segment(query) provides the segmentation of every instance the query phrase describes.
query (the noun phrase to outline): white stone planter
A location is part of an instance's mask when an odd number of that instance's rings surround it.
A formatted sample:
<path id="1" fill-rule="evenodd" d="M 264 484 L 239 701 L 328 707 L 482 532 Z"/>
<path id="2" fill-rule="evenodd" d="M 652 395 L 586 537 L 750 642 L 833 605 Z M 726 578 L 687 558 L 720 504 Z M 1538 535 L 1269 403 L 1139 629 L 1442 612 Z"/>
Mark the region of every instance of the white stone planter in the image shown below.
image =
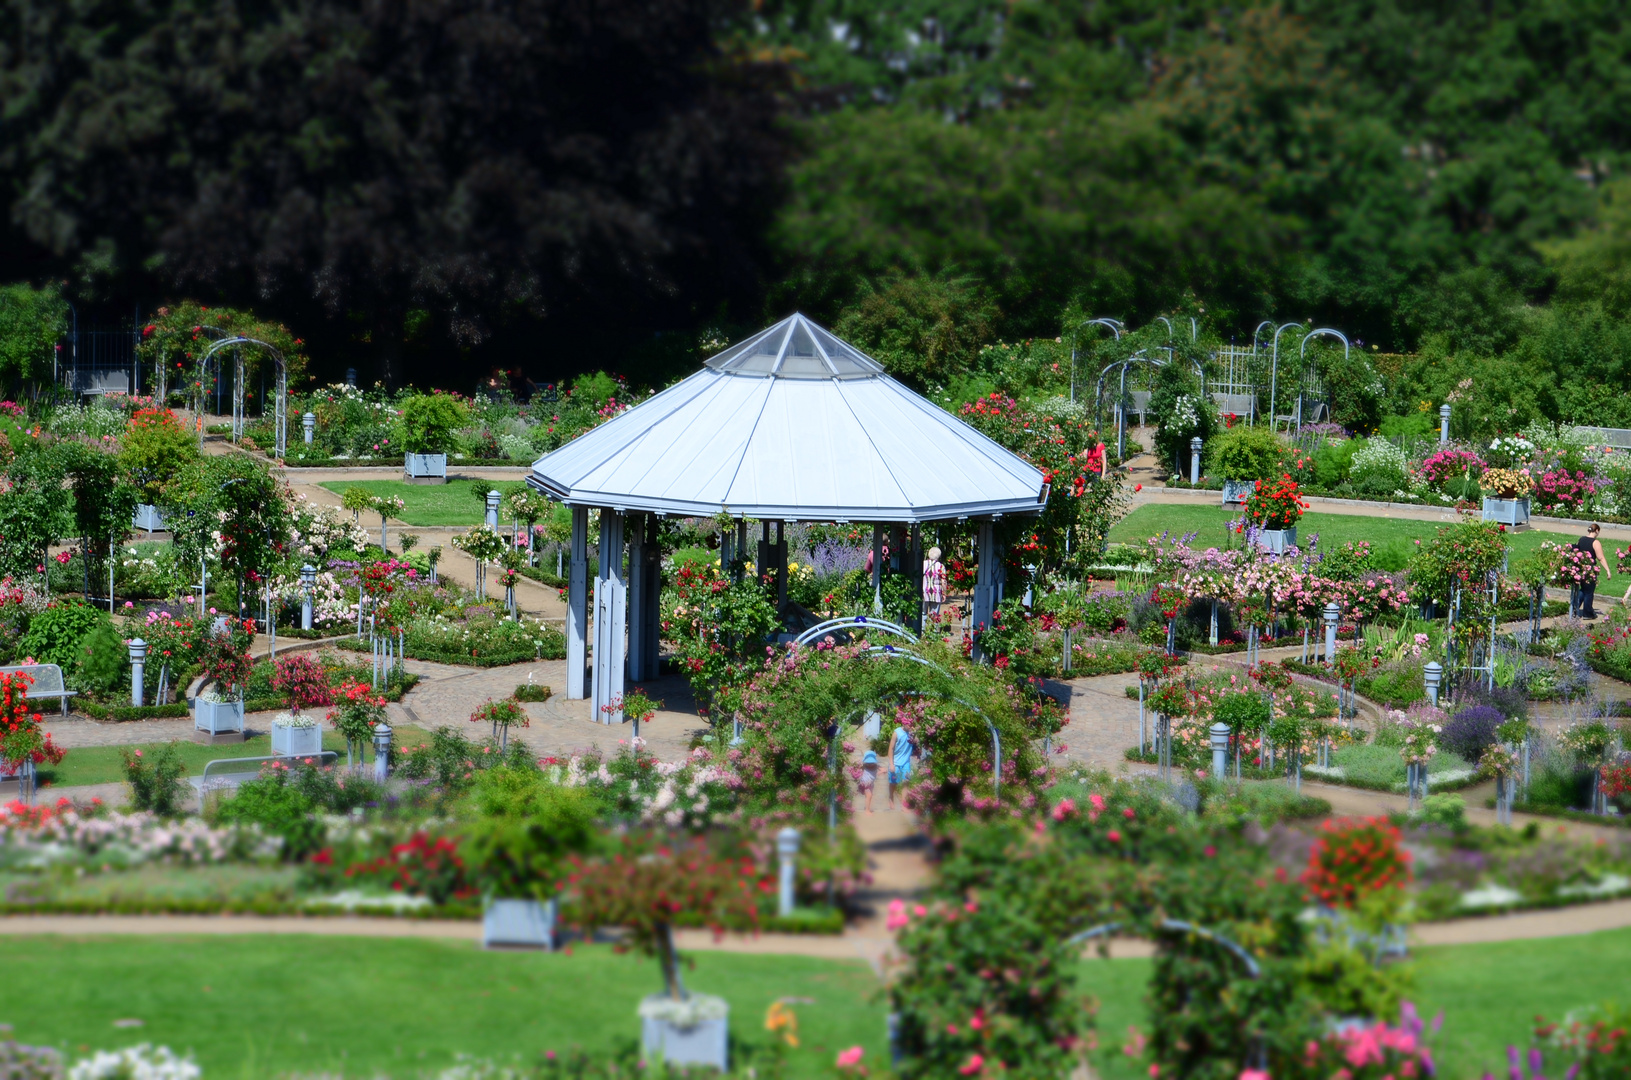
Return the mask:
<path id="1" fill-rule="evenodd" d="M 1482 502 L 1482 520 L 1506 524 L 1514 527 L 1528 523 L 1530 515 L 1530 498 L 1506 499 L 1483 497 Z"/>
<path id="2" fill-rule="evenodd" d="M 1261 547 L 1270 553 L 1281 554 L 1290 548 L 1295 548 L 1297 541 L 1297 527 L 1282 530 L 1262 530 L 1259 535 L 1259 542 Z"/>
<path id="3" fill-rule="evenodd" d="M 405 454 L 405 463 L 404 478 L 407 482 L 426 484 L 445 483 L 446 479 L 448 458 L 446 454 Z"/>
<path id="4" fill-rule="evenodd" d="M 316 756 L 322 752 L 322 729 L 318 726 L 294 726 L 274 718 L 271 727 L 271 746 L 273 754 L 293 756 Z"/>
<path id="5" fill-rule="evenodd" d="M 557 907 L 556 902 L 519 899 L 492 899 L 487 905 L 483 918 L 483 948 L 531 948 L 552 950 Z"/>
<path id="6" fill-rule="evenodd" d="M 1255 481 L 1246 481 L 1224 480 L 1222 494 L 1222 506 L 1226 508 L 1243 506 L 1247 498 L 1255 488 Z"/>
<path id="7" fill-rule="evenodd" d="M 133 518 L 133 528 L 148 532 L 167 531 L 167 524 L 157 507 L 149 504 L 137 504 L 135 510 Z"/>
<path id="8" fill-rule="evenodd" d="M 696 1065 L 715 1068 L 723 1072 L 728 1071 L 728 1005 L 722 998 L 695 994 L 687 1001 L 676 1002 L 661 993 L 646 997 L 639 1008 L 642 1024 L 642 1049 L 647 1056 L 659 1054 L 669 1065 Z"/>
<path id="9" fill-rule="evenodd" d="M 243 700 L 231 701 L 211 701 L 200 696 L 194 702 L 195 729 L 213 735 L 236 733 L 241 735 L 244 729 L 244 704 Z"/>

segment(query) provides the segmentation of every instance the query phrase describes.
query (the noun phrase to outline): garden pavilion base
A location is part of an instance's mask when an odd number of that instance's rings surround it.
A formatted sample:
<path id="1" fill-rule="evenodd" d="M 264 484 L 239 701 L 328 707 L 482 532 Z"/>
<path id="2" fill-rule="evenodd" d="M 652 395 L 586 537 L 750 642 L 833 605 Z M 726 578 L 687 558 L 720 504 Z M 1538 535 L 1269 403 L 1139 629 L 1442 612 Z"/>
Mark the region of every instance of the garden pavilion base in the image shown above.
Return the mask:
<path id="1" fill-rule="evenodd" d="M 1000 597 L 1000 553 L 994 525 L 1004 517 L 1036 515 L 1045 503 L 1049 487 L 1038 469 L 885 374 L 880 363 L 796 313 L 708 360 L 704 369 L 535 462 L 528 483 L 570 508 L 572 517 L 567 622 L 567 697 L 590 698 L 596 720 L 620 724 L 625 681 L 652 678 L 658 670 L 660 551 L 650 539 L 660 518 L 726 516 L 736 524 L 722 537 L 721 566 L 748 559 L 747 521 L 758 520 L 757 571 L 773 575 L 785 600 L 787 522 L 872 523 L 875 591 L 882 577 L 881 547 L 890 532 L 892 568 L 917 577 L 921 570 L 920 525 L 944 521 L 978 522 L 978 573 L 972 615 L 975 628 L 988 625 Z M 599 562 L 592 588 L 588 579 L 589 510 L 599 511 Z M 595 645 L 588 647 L 591 609 Z"/>

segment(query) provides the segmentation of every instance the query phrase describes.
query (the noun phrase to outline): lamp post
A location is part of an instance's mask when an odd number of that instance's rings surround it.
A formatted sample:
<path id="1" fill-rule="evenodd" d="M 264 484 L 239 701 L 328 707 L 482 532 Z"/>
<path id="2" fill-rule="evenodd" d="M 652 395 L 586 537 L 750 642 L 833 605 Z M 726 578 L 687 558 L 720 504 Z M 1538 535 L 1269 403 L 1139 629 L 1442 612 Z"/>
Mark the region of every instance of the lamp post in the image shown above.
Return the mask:
<path id="1" fill-rule="evenodd" d="M 316 417 L 314 413 L 307 412 L 302 415 L 303 440 L 305 445 L 312 445 L 314 440 L 314 434 L 316 423 Z"/>
<path id="2" fill-rule="evenodd" d="M 131 700 L 133 706 L 140 707 L 144 705 L 144 682 L 145 658 L 148 647 L 143 639 L 137 638 L 129 642 L 128 647 L 132 671 Z"/>
<path id="3" fill-rule="evenodd" d="M 1436 661 L 1429 661 L 1424 668 L 1424 680 L 1426 692 L 1432 705 L 1437 708 L 1443 675 L 1443 666 Z"/>
<path id="4" fill-rule="evenodd" d="M 486 525 L 496 531 L 498 527 L 498 515 L 501 498 L 501 493 L 495 490 L 490 490 L 486 497 Z"/>
<path id="5" fill-rule="evenodd" d="M 1336 645 L 1338 623 L 1340 619 L 1340 607 L 1334 602 L 1328 602 L 1325 606 L 1323 613 L 1325 628 L 1325 663 L 1329 665 L 1334 663 L 1334 656 Z"/>
<path id="6" fill-rule="evenodd" d="M 1227 754 L 1231 729 L 1229 723 L 1217 722 L 1210 726 L 1210 738 L 1212 753 L 1212 777 L 1219 779 L 1225 778 L 1227 774 Z"/>
<path id="7" fill-rule="evenodd" d="M 795 861 L 800 842 L 800 833 L 795 828 L 787 827 L 777 833 L 777 845 L 779 872 L 778 914 L 783 917 L 791 915 L 795 907 Z"/>
<path id="8" fill-rule="evenodd" d="M 382 784 L 386 782 L 389 771 L 389 759 L 393 733 L 389 724 L 382 722 L 374 729 L 373 742 L 375 751 L 374 770 L 376 782 Z"/>
<path id="9" fill-rule="evenodd" d="M 1200 478 L 1200 466 L 1203 441 L 1200 436 L 1194 436 L 1190 442 L 1191 453 L 1190 472 L 1190 480 L 1191 486 L 1198 486 Z"/>
<path id="10" fill-rule="evenodd" d="M 1445 403 L 1440 406 L 1439 412 L 1441 424 L 1440 429 L 1440 443 L 1447 443 L 1449 439 L 1451 408 L 1451 404 Z"/>
<path id="11" fill-rule="evenodd" d="M 308 563 L 303 565 L 300 571 L 300 577 L 303 593 L 301 624 L 302 629 L 308 631 L 313 628 L 314 589 L 316 576 L 316 569 Z"/>

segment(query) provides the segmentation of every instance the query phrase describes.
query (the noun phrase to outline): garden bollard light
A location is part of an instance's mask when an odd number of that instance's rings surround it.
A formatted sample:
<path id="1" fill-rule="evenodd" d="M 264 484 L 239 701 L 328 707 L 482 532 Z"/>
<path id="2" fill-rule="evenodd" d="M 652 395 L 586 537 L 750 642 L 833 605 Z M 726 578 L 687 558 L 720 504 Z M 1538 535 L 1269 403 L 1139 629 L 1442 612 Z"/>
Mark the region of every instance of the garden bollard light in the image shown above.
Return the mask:
<path id="1" fill-rule="evenodd" d="M 1212 753 L 1212 778 L 1221 779 L 1227 777 L 1227 754 L 1231 729 L 1229 723 L 1217 722 L 1210 726 L 1210 737 Z"/>
<path id="2" fill-rule="evenodd" d="M 777 833 L 777 847 L 779 867 L 779 881 L 778 914 L 783 917 L 791 915 L 794 910 L 795 859 L 800 843 L 800 833 L 795 828 L 787 827 Z"/>
<path id="3" fill-rule="evenodd" d="M 316 575 L 316 569 L 308 563 L 301 566 L 300 577 L 303 593 L 301 624 L 302 629 L 308 631 L 313 628 L 313 598 Z"/>
<path id="4" fill-rule="evenodd" d="M 374 778 L 377 783 L 384 784 L 388 778 L 390 750 L 393 736 L 391 725 L 382 722 L 374 729 L 373 740 L 375 754 L 374 767 Z"/>
<path id="5" fill-rule="evenodd" d="M 1446 403 L 1441 405 L 1439 411 L 1441 423 L 1440 434 L 1440 443 L 1447 443 L 1449 439 L 1451 408 L 1450 404 Z"/>
<path id="6" fill-rule="evenodd" d="M 1430 661 L 1424 667 L 1424 685 L 1431 704 L 1437 708 L 1444 667 L 1436 661 Z"/>
<path id="7" fill-rule="evenodd" d="M 1200 466 L 1203 441 L 1198 435 L 1190 440 L 1191 455 L 1190 470 L 1190 480 L 1191 486 L 1198 486 L 1200 478 Z"/>
<path id="8" fill-rule="evenodd" d="M 140 707 L 144 705 L 144 680 L 145 658 L 148 647 L 143 639 L 137 638 L 128 642 L 129 656 L 132 668 L 131 701 L 133 706 Z"/>
<path id="9" fill-rule="evenodd" d="M 312 445 L 314 440 L 314 434 L 316 423 L 316 417 L 314 413 L 307 412 L 302 415 L 303 441 L 305 445 Z"/>
<path id="10" fill-rule="evenodd" d="M 357 369 L 353 368 L 347 368 L 345 374 L 346 386 L 356 387 Z"/>
<path id="11" fill-rule="evenodd" d="M 1336 648 L 1337 631 L 1341 613 L 1339 607 L 1334 601 L 1326 604 L 1323 613 L 1326 634 L 1324 662 L 1329 665 L 1334 664 L 1334 655 Z"/>
<path id="12" fill-rule="evenodd" d="M 486 525 L 496 531 L 498 528 L 500 503 L 502 498 L 501 493 L 495 490 L 490 490 L 486 497 Z"/>

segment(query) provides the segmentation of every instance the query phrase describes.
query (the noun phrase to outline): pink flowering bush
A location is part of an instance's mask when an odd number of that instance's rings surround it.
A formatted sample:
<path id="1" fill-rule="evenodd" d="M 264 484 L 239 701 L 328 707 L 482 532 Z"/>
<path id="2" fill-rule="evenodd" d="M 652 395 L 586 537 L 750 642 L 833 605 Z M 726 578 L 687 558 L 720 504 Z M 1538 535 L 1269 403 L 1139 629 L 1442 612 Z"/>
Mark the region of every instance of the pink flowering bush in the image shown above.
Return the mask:
<path id="1" fill-rule="evenodd" d="M 1531 496 L 1537 508 L 1579 512 L 1584 510 L 1598 489 L 1596 478 L 1580 470 L 1557 469 L 1546 472 L 1539 477 Z"/>
<path id="2" fill-rule="evenodd" d="M 1393 1025 L 1383 1022 L 1343 1025 L 1319 1042 L 1309 1042 L 1303 1062 L 1307 1076 L 1340 1080 L 1419 1080 L 1437 1075 L 1435 1061 L 1425 1038 L 1428 1028 L 1410 1002 L 1401 1005 L 1399 1024 Z M 1436 1034 L 1444 1019 L 1441 1014 L 1432 1021 L 1431 1032 Z"/>
<path id="3" fill-rule="evenodd" d="M 1427 457 L 1416 470 L 1418 476 L 1433 487 L 1442 489 L 1446 482 L 1465 477 L 1476 478 L 1486 467 L 1485 462 L 1476 454 L 1462 449 L 1444 448 Z"/>

